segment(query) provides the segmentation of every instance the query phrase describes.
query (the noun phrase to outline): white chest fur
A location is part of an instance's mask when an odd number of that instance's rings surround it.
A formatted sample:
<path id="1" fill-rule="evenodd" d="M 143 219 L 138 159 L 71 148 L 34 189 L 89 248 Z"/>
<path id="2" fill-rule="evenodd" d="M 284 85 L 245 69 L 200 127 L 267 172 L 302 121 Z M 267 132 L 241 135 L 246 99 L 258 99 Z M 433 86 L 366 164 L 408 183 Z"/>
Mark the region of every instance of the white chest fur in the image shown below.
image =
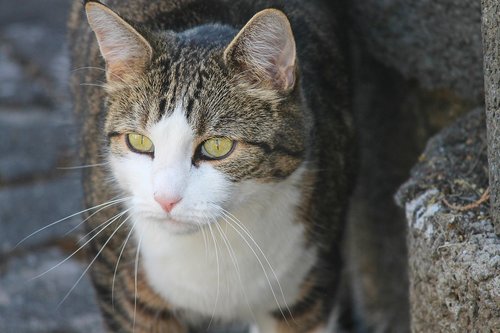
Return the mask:
<path id="1" fill-rule="evenodd" d="M 232 211 L 233 217 L 227 217 L 208 227 L 204 226 L 204 234 L 200 232 L 187 235 L 173 235 L 158 225 L 136 221 L 136 235 L 140 242 L 141 261 L 151 286 L 171 304 L 185 309 L 189 309 L 206 316 L 214 316 L 223 319 L 232 319 L 253 320 L 254 316 L 276 309 L 278 304 L 285 309 L 286 302 L 290 305 L 297 297 L 302 281 L 314 263 L 315 248 L 305 249 L 304 228 L 302 224 L 295 222 L 295 207 L 299 204 L 300 196 L 299 190 L 286 184 L 271 186 L 265 191 L 260 190 L 250 203 L 242 203 L 239 209 Z M 268 186 L 254 184 L 249 186 Z"/>

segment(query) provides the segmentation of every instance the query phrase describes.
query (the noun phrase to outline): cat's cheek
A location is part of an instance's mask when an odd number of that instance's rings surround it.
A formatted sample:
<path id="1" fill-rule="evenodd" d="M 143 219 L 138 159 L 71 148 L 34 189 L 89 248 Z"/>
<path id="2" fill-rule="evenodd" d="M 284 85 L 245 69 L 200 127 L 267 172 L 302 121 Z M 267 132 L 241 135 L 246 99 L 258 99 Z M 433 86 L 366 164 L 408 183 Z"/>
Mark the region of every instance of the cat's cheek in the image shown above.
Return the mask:
<path id="1" fill-rule="evenodd" d="M 227 206 L 231 199 L 235 185 L 230 181 L 228 176 L 216 169 L 208 163 L 202 163 L 199 167 L 193 168 L 190 174 L 189 184 L 185 192 L 186 202 L 190 204 L 185 207 L 188 208 L 194 208 L 202 211 L 211 217 L 218 218 L 222 209 L 227 209 Z"/>
<path id="2" fill-rule="evenodd" d="M 133 153 L 129 153 L 124 156 L 111 156 L 110 161 L 111 166 L 114 177 L 121 189 L 133 195 L 145 195 L 151 192 L 152 163 L 151 158 L 146 155 L 141 155 Z"/>

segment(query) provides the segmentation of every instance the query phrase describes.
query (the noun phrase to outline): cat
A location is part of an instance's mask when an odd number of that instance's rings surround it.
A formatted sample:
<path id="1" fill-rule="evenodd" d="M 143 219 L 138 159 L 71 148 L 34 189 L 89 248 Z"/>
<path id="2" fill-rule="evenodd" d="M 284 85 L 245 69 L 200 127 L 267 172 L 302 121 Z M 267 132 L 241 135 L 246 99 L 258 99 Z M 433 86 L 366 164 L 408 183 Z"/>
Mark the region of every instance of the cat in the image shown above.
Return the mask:
<path id="1" fill-rule="evenodd" d="M 179 332 L 206 331 L 208 327 L 233 323 L 249 324 L 253 332 L 331 332 L 342 264 L 340 248 L 348 200 L 355 177 L 355 149 L 351 110 L 349 67 L 342 5 L 319 1 L 209 0 L 112 0 L 75 3 L 69 22 L 69 35 L 74 73 L 72 84 L 75 107 L 81 125 L 82 161 L 91 166 L 83 171 L 88 236 L 87 249 L 91 265 L 91 276 L 109 332 Z"/>

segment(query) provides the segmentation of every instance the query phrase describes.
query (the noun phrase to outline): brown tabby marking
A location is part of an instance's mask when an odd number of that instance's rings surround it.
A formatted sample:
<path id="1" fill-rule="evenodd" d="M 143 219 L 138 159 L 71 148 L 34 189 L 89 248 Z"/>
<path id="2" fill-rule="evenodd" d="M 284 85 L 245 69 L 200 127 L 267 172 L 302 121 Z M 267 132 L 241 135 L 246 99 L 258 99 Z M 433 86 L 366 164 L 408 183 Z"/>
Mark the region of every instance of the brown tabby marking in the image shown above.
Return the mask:
<path id="1" fill-rule="evenodd" d="M 211 162 L 216 168 L 229 175 L 234 183 L 253 178 L 261 182 L 278 182 L 291 174 L 305 160 L 310 168 L 302 184 L 296 185 L 304 189 L 298 222 L 306 225 L 308 244 L 318 247 L 318 263 L 303 283 L 300 296 L 291 307 L 293 325 L 286 324 L 278 308 L 273 314 L 281 333 L 315 332 L 324 325 L 332 308 L 340 274 L 339 245 L 347 202 L 354 171 L 352 126 L 349 115 L 350 106 L 349 81 L 343 52 L 346 48 L 340 37 L 344 32 L 333 15 L 343 15 L 339 7 L 334 14 L 320 1 L 297 1 L 149 0 L 124 1 L 110 0 L 105 3 L 115 10 L 140 34 L 131 36 L 152 47 L 147 61 L 139 54 L 133 67 L 140 70 L 130 73 L 121 66 L 110 68 L 106 79 L 102 70 L 105 66 L 93 33 L 88 27 L 81 4 L 75 3 L 70 20 L 70 36 L 74 68 L 92 67 L 99 68 L 77 71 L 73 79 L 76 112 L 82 120 L 82 158 L 87 165 L 101 163 L 110 150 L 118 155 L 124 148 L 119 134 L 143 129 L 171 113 L 179 102 L 186 108 L 188 121 L 200 141 L 223 131 L 238 139 L 239 148 L 228 161 Z M 110 239 L 115 228 L 107 228 L 91 242 L 89 253 L 91 259 L 109 241 L 92 268 L 92 277 L 109 330 L 113 332 L 188 332 L 181 322 L 182 314 L 153 291 L 146 281 L 140 266 L 135 276 L 136 246 L 132 238 L 128 243 L 114 275 L 119 254 L 130 229 L 122 228 Z M 298 63 L 293 81 L 288 70 L 272 74 L 277 80 L 264 80 L 264 85 L 257 85 L 267 73 L 260 70 L 252 71 L 251 76 L 241 76 L 241 69 L 249 62 L 238 49 L 226 47 L 238 30 L 256 13 L 270 7 L 283 10 L 289 18 L 296 37 Z M 109 172 L 103 168 L 85 169 L 84 184 L 86 205 L 90 207 L 103 203 L 116 195 L 116 189 L 109 185 Z M 232 35 L 222 28 L 220 41 L 201 47 L 176 37 L 176 33 L 195 27 L 218 22 L 233 28 Z M 93 217 L 86 226 L 91 230 L 121 211 L 122 207 L 113 207 Z M 100 83 L 107 79 L 107 92 L 97 87 L 80 87 L 81 82 Z M 223 59 L 234 58 L 236 66 L 226 66 Z M 160 39 L 156 31 L 168 31 Z M 280 94 L 272 90 L 278 87 L 283 90 Z"/>

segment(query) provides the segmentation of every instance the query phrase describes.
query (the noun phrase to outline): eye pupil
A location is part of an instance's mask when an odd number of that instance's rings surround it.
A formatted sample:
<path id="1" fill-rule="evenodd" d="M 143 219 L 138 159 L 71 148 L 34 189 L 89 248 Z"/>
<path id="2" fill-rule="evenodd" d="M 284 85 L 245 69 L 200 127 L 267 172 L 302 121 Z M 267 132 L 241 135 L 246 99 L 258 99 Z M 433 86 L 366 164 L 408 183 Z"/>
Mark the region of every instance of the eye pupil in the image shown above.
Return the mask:
<path id="1" fill-rule="evenodd" d="M 228 138 L 222 137 L 215 137 L 205 141 L 201 146 L 201 153 L 205 158 L 210 159 L 222 159 L 230 155 L 236 142 Z"/>
<path id="2" fill-rule="evenodd" d="M 153 153 L 154 151 L 154 146 L 151 140 L 147 137 L 143 135 L 136 133 L 130 133 L 125 136 L 127 137 L 126 138 L 127 144 L 130 150 L 137 153 Z"/>

